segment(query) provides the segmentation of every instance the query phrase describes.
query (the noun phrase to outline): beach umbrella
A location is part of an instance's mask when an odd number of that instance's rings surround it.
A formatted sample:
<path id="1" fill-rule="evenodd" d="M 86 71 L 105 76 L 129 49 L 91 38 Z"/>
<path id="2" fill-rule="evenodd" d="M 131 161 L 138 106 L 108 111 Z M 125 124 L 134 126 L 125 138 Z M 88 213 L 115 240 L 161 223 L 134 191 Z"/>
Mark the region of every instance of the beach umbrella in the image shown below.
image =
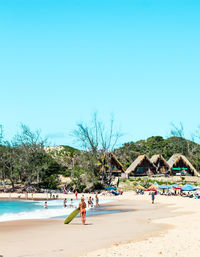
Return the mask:
<path id="1" fill-rule="evenodd" d="M 178 190 L 182 189 L 182 186 L 177 186 L 177 187 L 173 189 L 177 190 L 180 189 Z"/>
<path id="2" fill-rule="evenodd" d="M 180 189 L 183 191 L 193 191 L 197 189 L 192 185 L 187 184 L 189 185 L 185 185 Z"/>
<path id="3" fill-rule="evenodd" d="M 171 188 L 167 185 L 163 184 L 164 185 L 159 186 L 159 189 L 167 189 Z"/>
<path id="4" fill-rule="evenodd" d="M 143 186 L 139 185 L 135 186 L 134 189 L 146 190 L 145 189 Z"/>
<path id="5" fill-rule="evenodd" d="M 179 187 L 179 185 L 177 184 L 173 184 L 172 187 L 175 188 Z"/>
<path id="6" fill-rule="evenodd" d="M 158 186 L 158 183 L 156 182 L 154 182 L 154 185 Z"/>
<path id="7" fill-rule="evenodd" d="M 115 195 L 119 195 L 119 193 L 113 190 L 110 192 Z"/>
<path id="8" fill-rule="evenodd" d="M 157 190 L 154 188 L 149 188 L 145 190 L 148 191 L 152 191 L 156 192 Z"/>
<path id="9" fill-rule="evenodd" d="M 190 186 L 195 187 L 191 184 L 186 184 L 183 186 Z"/>
<path id="10" fill-rule="evenodd" d="M 107 190 L 116 190 L 117 188 L 113 186 L 109 186 L 109 187 L 104 188 Z"/>
<path id="11" fill-rule="evenodd" d="M 158 185 L 153 184 L 148 188 L 151 188 L 158 189 Z"/>

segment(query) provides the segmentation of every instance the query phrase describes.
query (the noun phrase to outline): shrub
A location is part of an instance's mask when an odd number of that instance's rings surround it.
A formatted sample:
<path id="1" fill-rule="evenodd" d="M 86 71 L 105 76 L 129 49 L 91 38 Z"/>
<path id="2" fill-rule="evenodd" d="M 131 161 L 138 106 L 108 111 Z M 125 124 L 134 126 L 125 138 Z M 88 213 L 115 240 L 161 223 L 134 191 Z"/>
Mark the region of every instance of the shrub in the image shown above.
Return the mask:
<path id="1" fill-rule="evenodd" d="M 77 190 L 79 193 L 83 192 L 83 191 L 86 187 L 86 185 L 84 184 L 80 184 L 77 186 Z"/>

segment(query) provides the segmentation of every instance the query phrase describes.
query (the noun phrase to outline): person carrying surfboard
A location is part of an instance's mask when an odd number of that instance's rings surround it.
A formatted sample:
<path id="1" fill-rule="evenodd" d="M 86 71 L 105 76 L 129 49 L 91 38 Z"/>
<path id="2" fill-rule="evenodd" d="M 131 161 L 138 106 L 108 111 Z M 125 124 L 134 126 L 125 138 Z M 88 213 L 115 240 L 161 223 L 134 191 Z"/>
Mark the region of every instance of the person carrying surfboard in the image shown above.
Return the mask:
<path id="1" fill-rule="evenodd" d="M 84 200 L 84 197 L 81 197 L 81 202 L 79 203 L 79 207 L 82 223 L 84 225 L 85 225 L 86 215 L 86 204 Z"/>

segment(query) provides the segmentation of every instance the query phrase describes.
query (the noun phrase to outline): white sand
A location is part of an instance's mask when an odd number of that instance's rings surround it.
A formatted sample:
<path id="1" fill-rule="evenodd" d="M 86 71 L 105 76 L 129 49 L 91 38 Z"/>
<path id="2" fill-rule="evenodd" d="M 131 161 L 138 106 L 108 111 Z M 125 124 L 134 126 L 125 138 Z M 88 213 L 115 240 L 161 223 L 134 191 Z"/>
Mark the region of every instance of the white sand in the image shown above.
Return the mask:
<path id="1" fill-rule="evenodd" d="M 161 223 L 173 225 L 174 227 L 165 232 L 161 236 L 157 237 L 151 237 L 145 240 L 118 245 L 113 246 L 109 248 L 98 250 L 82 256 L 87 257 L 95 257 L 99 256 L 108 257 L 120 256 L 127 257 L 155 257 L 159 256 L 168 257 L 196 257 L 200 256 L 200 200 L 178 197 L 156 196 L 156 204 L 161 203 L 167 204 L 174 208 L 175 207 L 177 211 L 177 216 L 168 218 L 161 219 L 157 219 L 154 223 Z M 143 197 L 149 200 L 149 196 L 145 196 Z M 139 196 L 134 196 L 135 199 L 139 198 Z"/>
<path id="2" fill-rule="evenodd" d="M 88 217 L 87 220 L 90 226 L 82 226 L 79 219 L 74 220 L 70 226 L 64 226 L 62 220 L 31 221 L 9 222 L 0 224 L 0 255 L 7 257 L 22 257 L 35 256 L 52 257 L 56 256 L 63 257 L 73 256 L 92 257 L 113 257 L 119 256 L 124 257 L 128 256 L 135 257 L 155 257 L 159 256 L 168 257 L 196 257 L 200 256 L 200 200 L 178 197 L 156 196 L 154 205 L 151 204 L 151 199 L 149 195 L 135 195 L 134 192 L 127 192 L 123 196 L 115 197 L 103 196 L 99 199 L 111 199 L 120 200 L 113 203 L 113 208 L 128 209 L 134 209 L 137 211 L 119 213 L 93 217 Z M 44 195 L 37 195 L 37 198 L 44 198 Z M 63 198 L 67 196 L 65 195 L 58 195 Z M 67 195 L 68 199 L 73 195 Z"/>

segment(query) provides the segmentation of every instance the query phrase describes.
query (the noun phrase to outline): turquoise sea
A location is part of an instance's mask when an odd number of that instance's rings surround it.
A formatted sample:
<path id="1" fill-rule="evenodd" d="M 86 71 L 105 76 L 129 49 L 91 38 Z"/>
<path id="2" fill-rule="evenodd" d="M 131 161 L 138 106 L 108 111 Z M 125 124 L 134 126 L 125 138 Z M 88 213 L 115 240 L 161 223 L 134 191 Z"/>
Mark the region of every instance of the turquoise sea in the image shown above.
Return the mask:
<path id="1" fill-rule="evenodd" d="M 69 206 L 70 201 L 68 200 L 66 209 L 64 207 L 63 200 L 55 200 L 47 201 L 47 205 L 48 207 L 47 209 L 43 209 L 44 201 L 31 201 L 15 200 L 17 201 L 11 200 L 10 201 L 4 200 L 0 200 L 0 222 L 15 220 L 32 219 L 41 219 L 67 217 L 74 209 L 78 207 L 79 201 L 80 200 L 74 200 L 74 204 L 73 208 Z M 92 215 L 103 214 L 112 212 L 116 212 L 114 211 L 105 210 L 102 208 L 97 208 L 93 208 L 87 209 L 87 215 Z M 110 201 L 100 201 L 100 205 L 108 202 Z"/>

